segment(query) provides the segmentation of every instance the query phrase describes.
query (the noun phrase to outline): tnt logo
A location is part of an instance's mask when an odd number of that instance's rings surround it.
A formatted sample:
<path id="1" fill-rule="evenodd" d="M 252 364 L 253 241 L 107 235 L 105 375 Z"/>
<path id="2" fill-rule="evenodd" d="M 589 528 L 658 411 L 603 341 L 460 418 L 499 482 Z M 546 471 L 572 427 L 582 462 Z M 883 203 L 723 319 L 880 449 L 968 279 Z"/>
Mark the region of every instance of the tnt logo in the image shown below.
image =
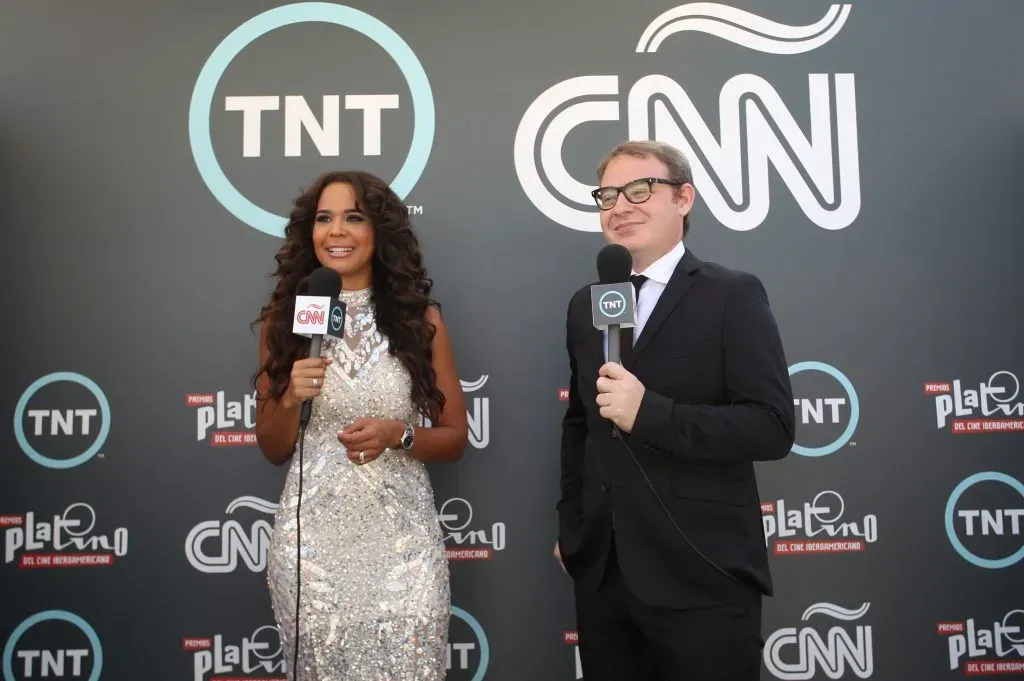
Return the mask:
<path id="1" fill-rule="evenodd" d="M 599 304 L 602 312 L 609 317 L 616 317 L 621 315 L 626 309 L 626 300 L 622 293 L 615 291 L 609 291 L 600 297 Z"/>
<path id="2" fill-rule="evenodd" d="M 284 130 L 284 157 L 297 157 L 302 155 L 302 132 L 306 133 L 321 156 L 338 156 L 340 152 L 340 95 L 323 95 L 320 106 L 324 121 L 320 122 L 303 95 L 284 96 L 283 126 Z M 282 98 L 277 96 L 227 96 L 223 107 L 228 112 L 242 112 L 242 156 L 249 158 L 261 156 L 262 113 L 270 111 L 279 111 Z M 362 124 L 363 132 L 362 153 L 366 156 L 379 156 L 381 152 L 381 120 L 383 110 L 394 110 L 399 108 L 399 94 L 367 95 L 345 95 L 345 110 L 362 111 Z"/>
<path id="3" fill-rule="evenodd" d="M 344 322 L 344 315 L 343 308 L 339 306 L 332 308 L 330 320 L 331 330 L 336 333 L 341 333 Z"/>
<path id="4" fill-rule="evenodd" d="M 17 626 L 8 639 L 3 652 L 3 665 L 4 681 L 25 681 L 39 679 L 62 679 L 88 681 L 98 681 L 102 675 L 103 653 L 99 638 L 93 628 L 81 617 L 70 612 L 58 610 L 48 610 L 33 615 Z"/>
<path id="5" fill-rule="evenodd" d="M 794 404 L 797 408 L 800 423 L 806 425 L 812 423 L 825 423 L 840 424 L 840 407 L 848 407 L 846 398 L 839 398 L 817 398 L 811 399 L 803 398 L 795 399 Z"/>
<path id="6" fill-rule="evenodd" d="M 281 237 L 288 218 L 266 211 L 247 197 L 267 192 L 255 186 L 239 189 L 227 174 L 240 178 L 263 172 L 274 177 L 270 186 L 295 186 L 295 178 L 307 178 L 348 158 L 340 165 L 358 165 L 385 177 L 402 199 L 413 189 L 425 167 L 434 141 L 435 115 L 432 91 L 425 71 L 410 47 L 395 31 L 371 15 L 342 4 L 301 2 L 270 9 L 244 22 L 214 47 L 196 80 L 189 109 L 189 138 L 196 167 L 212 194 L 236 218 L 265 233 Z M 266 63 L 278 64 L 283 54 L 294 61 L 278 70 L 288 78 L 274 78 Z M 359 63 L 362 68 L 345 70 L 339 81 L 336 64 Z M 267 201 L 274 205 L 288 202 L 285 196 Z M 293 49 L 296 44 L 305 45 L 300 55 Z M 323 64 L 322 69 L 309 69 L 308 64 Z"/>
<path id="7" fill-rule="evenodd" d="M 27 456 L 37 463 L 48 468 L 65 469 L 81 465 L 98 454 L 103 446 L 109 433 L 111 419 L 109 403 L 101 388 L 92 379 L 73 372 L 57 372 L 45 376 L 32 383 L 24 392 L 16 405 L 13 424 L 16 440 Z"/>
<path id="8" fill-rule="evenodd" d="M 970 476 L 957 485 L 946 504 L 945 523 L 948 538 L 953 547 L 963 559 L 979 567 L 994 569 L 1009 567 L 1024 559 L 1024 484 L 1015 478 L 1001 472 L 982 472 Z"/>
<path id="9" fill-rule="evenodd" d="M 793 444 L 792 452 L 803 456 L 820 457 L 834 453 L 844 446 L 856 444 L 850 441 L 859 421 L 859 401 L 853 384 L 843 373 L 834 367 L 821 362 L 809 361 L 796 364 L 788 369 L 793 381 L 795 415 L 798 423 L 797 432 L 798 443 Z"/>
<path id="10" fill-rule="evenodd" d="M 604 330 L 616 325 L 627 327 L 632 327 L 635 323 L 635 300 L 633 287 L 627 282 L 622 283 L 598 284 L 590 287 L 590 300 L 592 319 L 595 328 Z"/>
<path id="11" fill-rule="evenodd" d="M 453 606 L 449 632 L 449 639 L 447 657 L 448 681 L 482 681 L 485 677 L 489 662 L 489 644 L 485 631 L 475 617 L 463 609 Z"/>

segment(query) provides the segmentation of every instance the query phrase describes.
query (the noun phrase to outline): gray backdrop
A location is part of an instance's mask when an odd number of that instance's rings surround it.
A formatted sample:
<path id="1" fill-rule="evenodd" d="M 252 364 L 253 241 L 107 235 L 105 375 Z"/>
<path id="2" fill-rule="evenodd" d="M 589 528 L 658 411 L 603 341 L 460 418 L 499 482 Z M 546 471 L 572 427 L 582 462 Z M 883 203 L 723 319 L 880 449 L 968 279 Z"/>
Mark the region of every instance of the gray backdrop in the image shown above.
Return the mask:
<path id="1" fill-rule="evenodd" d="M 282 674 L 265 579 L 265 549 L 285 470 L 268 464 L 245 434 L 254 425 L 249 379 L 257 364 L 257 340 L 248 327 L 268 293 L 281 220 L 294 196 L 323 169 L 364 168 L 393 181 L 410 206 L 451 332 L 473 424 L 473 441 L 458 464 L 432 466 L 438 507 L 453 552 L 452 679 L 573 679 L 577 677 L 571 583 L 554 562 L 561 398 L 567 379 L 563 318 L 570 293 L 595 278 L 594 257 L 603 243 L 585 193 L 602 153 L 623 138 L 651 136 L 681 144 L 695 162 L 698 196 L 688 247 L 703 258 L 757 273 L 769 291 L 792 369 L 800 419 L 795 453 L 757 469 L 778 596 L 766 604 L 764 679 L 931 679 L 1024 671 L 1022 424 L 1019 200 L 1024 146 L 1024 90 L 1020 88 L 1024 4 L 904 0 L 833 5 L 813 0 L 686 5 L 669 0 L 484 3 L 444 2 L 282 6 L 264 0 L 205 3 L 4 2 L 0 23 L 0 156 L 8 351 L 0 402 L 12 425 L 0 458 L 0 530 L 4 534 L 0 619 L 4 679 L 268 679 Z"/>

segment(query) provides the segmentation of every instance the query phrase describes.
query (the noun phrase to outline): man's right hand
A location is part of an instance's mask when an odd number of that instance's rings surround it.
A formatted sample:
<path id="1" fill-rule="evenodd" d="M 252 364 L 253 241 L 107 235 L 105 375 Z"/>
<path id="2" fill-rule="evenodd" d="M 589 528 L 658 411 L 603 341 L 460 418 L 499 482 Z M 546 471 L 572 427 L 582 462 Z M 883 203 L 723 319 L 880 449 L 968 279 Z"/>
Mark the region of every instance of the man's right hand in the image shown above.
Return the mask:
<path id="1" fill-rule="evenodd" d="M 568 574 L 561 557 L 560 549 L 558 541 L 556 541 L 553 552 L 554 557 L 558 562 L 562 570 L 567 574 Z"/>

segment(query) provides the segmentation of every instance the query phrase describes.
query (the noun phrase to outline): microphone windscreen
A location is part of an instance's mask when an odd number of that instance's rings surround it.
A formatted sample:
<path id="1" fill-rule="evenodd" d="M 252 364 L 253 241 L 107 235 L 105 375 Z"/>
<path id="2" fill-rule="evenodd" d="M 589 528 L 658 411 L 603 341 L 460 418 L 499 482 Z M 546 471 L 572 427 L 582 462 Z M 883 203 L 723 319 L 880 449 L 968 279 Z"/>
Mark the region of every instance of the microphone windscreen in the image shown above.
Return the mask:
<path id="1" fill-rule="evenodd" d="M 597 267 L 600 284 L 619 283 L 629 281 L 632 268 L 632 256 L 626 248 L 617 244 L 609 244 L 602 248 L 597 257 Z"/>
<path id="2" fill-rule="evenodd" d="M 341 277 L 335 270 L 321 266 L 310 275 L 308 289 L 306 295 L 313 296 L 324 296 L 334 298 L 339 295 L 341 288 Z"/>

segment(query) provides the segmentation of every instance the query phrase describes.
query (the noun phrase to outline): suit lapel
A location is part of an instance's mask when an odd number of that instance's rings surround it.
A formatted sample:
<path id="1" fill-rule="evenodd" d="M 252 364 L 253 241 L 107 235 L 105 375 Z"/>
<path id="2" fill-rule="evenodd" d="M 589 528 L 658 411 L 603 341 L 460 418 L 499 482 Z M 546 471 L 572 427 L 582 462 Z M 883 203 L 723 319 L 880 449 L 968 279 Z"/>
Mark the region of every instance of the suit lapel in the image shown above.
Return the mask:
<path id="1" fill-rule="evenodd" d="M 691 249 L 687 248 L 682 258 L 677 266 L 644 327 L 642 333 L 633 348 L 633 360 L 630 365 L 634 363 L 636 357 L 649 343 L 692 285 L 692 275 L 700 268 L 701 262 L 693 253 Z"/>

